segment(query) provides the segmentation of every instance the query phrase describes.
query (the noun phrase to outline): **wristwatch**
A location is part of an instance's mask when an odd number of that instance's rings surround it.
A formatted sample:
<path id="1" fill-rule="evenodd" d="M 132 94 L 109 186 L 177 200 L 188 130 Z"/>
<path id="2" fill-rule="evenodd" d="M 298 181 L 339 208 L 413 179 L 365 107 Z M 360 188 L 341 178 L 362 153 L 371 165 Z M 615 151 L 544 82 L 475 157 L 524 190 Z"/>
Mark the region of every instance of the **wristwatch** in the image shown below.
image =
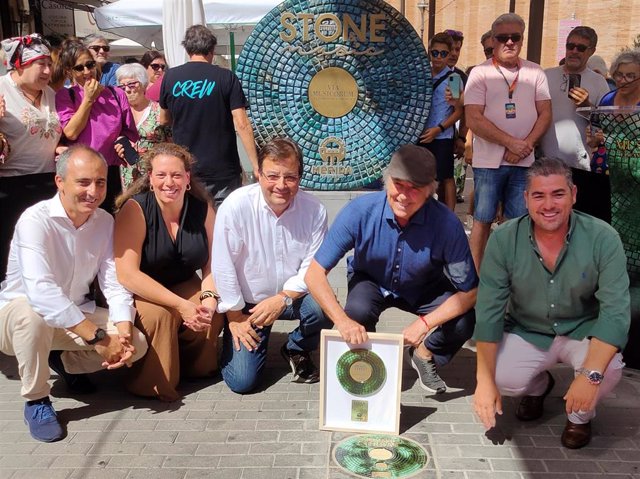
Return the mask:
<path id="1" fill-rule="evenodd" d="M 277 294 L 283 297 L 283 301 L 286 307 L 288 307 L 292 305 L 293 301 L 294 300 L 283 291 L 282 291 Z"/>
<path id="2" fill-rule="evenodd" d="M 588 379 L 589 383 L 593 385 L 600 385 L 604 378 L 604 375 L 600 372 L 596 370 L 589 370 L 585 368 L 580 368 L 575 370 L 575 372 L 584 376 Z"/>
<path id="3" fill-rule="evenodd" d="M 221 298 L 219 294 L 215 291 L 209 290 L 205 290 L 200 294 L 199 299 L 201 302 L 205 299 L 209 298 L 213 298 L 217 301 L 219 302 Z"/>
<path id="4" fill-rule="evenodd" d="M 86 345 L 94 345 L 104 339 L 107 335 L 106 331 L 102 328 L 98 328 L 95 330 L 95 334 L 93 338 L 89 340 L 85 340 Z"/>

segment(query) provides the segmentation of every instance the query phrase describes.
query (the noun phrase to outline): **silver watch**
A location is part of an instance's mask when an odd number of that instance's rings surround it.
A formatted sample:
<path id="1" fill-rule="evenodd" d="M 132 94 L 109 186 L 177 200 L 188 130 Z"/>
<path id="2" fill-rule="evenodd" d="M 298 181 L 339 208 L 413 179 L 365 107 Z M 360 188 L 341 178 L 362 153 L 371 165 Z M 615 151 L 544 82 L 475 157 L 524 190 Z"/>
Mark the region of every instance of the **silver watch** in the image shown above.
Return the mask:
<path id="1" fill-rule="evenodd" d="M 579 368 L 575 370 L 575 372 L 584 376 L 588 379 L 589 383 L 593 385 L 600 385 L 604 379 L 604 375 L 600 372 L 596 370 L 589 370 L 585 368 Z"/>

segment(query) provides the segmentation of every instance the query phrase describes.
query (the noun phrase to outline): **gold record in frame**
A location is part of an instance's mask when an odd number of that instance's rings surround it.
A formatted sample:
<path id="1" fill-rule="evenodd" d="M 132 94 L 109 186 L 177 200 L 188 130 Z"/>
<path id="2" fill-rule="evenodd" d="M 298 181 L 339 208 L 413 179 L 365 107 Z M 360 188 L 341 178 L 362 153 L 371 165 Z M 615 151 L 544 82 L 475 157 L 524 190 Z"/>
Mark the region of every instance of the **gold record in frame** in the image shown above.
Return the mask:
<path id="1" fill-rule="evenodd" d="M 354 349 L 346 352 L 338 359 L 336 366 L 336 374 L 338 381 L 344 390 L 355 396 L 362 397 L 370 396 L 378 392 L 383 386 L 386 380 L 387 375 L 384 363 L 378 355 L 370 350 L 362 349 Z"/>

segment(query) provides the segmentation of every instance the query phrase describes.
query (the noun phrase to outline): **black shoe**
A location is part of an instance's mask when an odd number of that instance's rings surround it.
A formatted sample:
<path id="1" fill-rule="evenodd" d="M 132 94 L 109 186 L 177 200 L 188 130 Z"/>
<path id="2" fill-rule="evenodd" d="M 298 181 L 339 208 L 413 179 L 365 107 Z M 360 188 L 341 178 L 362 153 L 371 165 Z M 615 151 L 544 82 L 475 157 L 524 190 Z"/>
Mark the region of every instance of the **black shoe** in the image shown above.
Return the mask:
<path id="1" fill-rule="evenodd" d="M 518 419 L 522 421 L 530 421 L 538 419 L 543 415 L 544 409 L 544 401 L 555 385 L 555 381 L 550 373 L 546 371 L 548 378 L 548 384 L 544 393 L 540 396 L 524 396 L 521 400 L 515 414 Z"/>
<path id="2" fill-rule="evenodd" d="M 317 383 L 319 380 L 319 371 L 311 359 L 309 353 L 304 351 L 294 351 L 287 348 L 285 343 L 280 350 L 283 357 L 289 364 L 293 374 L 292 382 L 303 383 Z"/>
<path id="3" fill-rule="evenodd" d="M 68 390 L 73 393 L 78 394 L 90 394 L 96 392 L 96 387 L 90 380 L 86 374 L 72 374 L 65 371 L 61 357 L 62 351 L 56 351 L 58 350 L 50 352 L 48 361 L 49 367 L 55 371 L 58 375 L 66 384 Z"/>

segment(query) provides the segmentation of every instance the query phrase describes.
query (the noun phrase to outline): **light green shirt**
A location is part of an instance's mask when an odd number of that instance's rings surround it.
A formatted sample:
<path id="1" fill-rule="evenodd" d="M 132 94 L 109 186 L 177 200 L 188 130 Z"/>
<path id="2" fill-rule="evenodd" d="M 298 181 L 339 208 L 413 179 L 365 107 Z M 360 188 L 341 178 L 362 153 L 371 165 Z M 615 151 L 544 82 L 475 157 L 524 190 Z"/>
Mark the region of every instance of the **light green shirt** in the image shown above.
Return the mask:
<path id="1" fill-rule="evenodd" d="M 507 222 L 495 230 L 489 240 L 482 263 L 476 309 L 476 324 L 474 337 L 477 341 L 500 342 L 505 331 L 517 334 L 530 343 L 544 350 L 550 349 L 555 336 L 559 335 L 581 340 L 586 337 L 595 337 L 620 349 L 626 344 L 630 320 L 629 278 L 626 269 L 626 257 L 618 234 L 611 226 L 586 214 L 574 211 L 571 215 L 569 231 L 553 272 L 546 268 L 533 236 L 530 216 L 526 215 Z"/>

